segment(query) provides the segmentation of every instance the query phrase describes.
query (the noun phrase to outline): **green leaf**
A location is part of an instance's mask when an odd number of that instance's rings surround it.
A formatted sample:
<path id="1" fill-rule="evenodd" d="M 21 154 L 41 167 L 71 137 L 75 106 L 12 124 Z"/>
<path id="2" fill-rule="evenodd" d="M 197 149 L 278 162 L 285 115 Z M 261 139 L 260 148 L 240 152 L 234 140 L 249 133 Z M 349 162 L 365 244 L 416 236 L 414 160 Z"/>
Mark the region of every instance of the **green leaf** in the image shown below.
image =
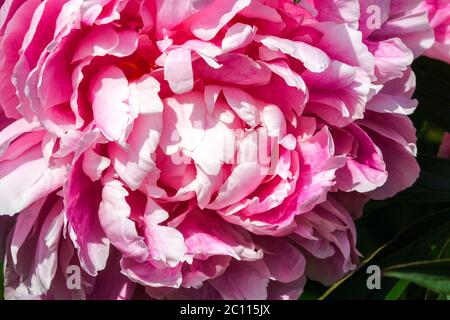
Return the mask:
<path id="1" fill-rule="evenodd" d="M 382 278 L 381 290 L 369 290 L 365 284 L 369 275 L 366 272 L 368 265 L 378 265 L 382 270 L 390 266 L 414 261 L 434 259 L 436 254 L 432 249 L 438 244 L 441 246 L 450 238 L 450 209 L 448 209 L 437 213 L 429 215 L 415 222 L 401 232 L 385 245 L 379 248 L 365 260 L 361 264 L 358 269 L 328 289 L 319 299 L 356 299 L 384 299 L 393 288 L 398 281 L 393 278 Z"/>
<path id="2" fill-rule="evenodd" d="M 407 288 L 410 282 L 402 279 L 403 280 L 399 280 L 389 293 L 386 295 L 385 300 L 398 300 L 403 294 Z"/>
<path id="3" fill-rule="evenodd" d="M 392 266 L 383 270 L 383 276 L 395 278 L 411 282 L 438 293 L 450 294 L 450 259 L 446 259 L 444 260 L 426 261 L 422 261 Z"/>

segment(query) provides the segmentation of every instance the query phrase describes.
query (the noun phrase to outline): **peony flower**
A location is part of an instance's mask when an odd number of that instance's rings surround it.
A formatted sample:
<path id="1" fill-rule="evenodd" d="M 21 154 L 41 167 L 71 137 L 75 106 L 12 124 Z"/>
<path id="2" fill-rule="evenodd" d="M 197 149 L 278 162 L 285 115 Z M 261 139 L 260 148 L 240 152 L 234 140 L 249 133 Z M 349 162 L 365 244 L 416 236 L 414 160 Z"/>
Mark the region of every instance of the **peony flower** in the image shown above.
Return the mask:
<path id="1" fill-rule="evenodd" d="M 5 249 L 5 298 L 74 299 L 297 299 L 307 278 L 329 285 L 358 266 L 355 223 L 368 199 L 385 199 L 412 185 L 420 171 L 415 160 L 415 131 L 408 117 L 418 104 L 411 98 L 416 82 L 410 66 L 414 58 L 433 44 L 433 33 L 428 24 L 426 13 L 415 13 L 418 1 L 357 1 L 339 0 L 301 1 L 300 5 L 286 0 L 205 0 L 197 1 L 143 0 L 6 0 L 0 10 L 0 211 Z"/>
<path id="2" fill-rule="evenodd" d="M 450 63 L 450 3 L 445 0 L 424 0 L 417 9 L 419 11 L 426 11 L 428 14 L 430 25 L 433 29 L 435 34 L 435 42 L 433 46 L 425 52 L 426 56 L 449 63 Z"/>

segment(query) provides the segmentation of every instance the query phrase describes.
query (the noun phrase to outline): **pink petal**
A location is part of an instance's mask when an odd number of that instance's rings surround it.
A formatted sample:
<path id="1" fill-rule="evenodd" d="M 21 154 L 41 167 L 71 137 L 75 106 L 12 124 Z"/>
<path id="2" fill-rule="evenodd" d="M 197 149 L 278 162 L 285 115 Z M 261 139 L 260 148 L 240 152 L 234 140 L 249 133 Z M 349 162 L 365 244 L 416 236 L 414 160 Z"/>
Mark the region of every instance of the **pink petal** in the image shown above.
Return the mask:
<path id="1" fill-rule="evenodd" d="M 109 254 L 109 242 L 100 224 L 98 215 L 99 205 L 101 201 L 102 191 L 100 182 L 92 182 L 89 177 L 85 175 L 82 169 L 82 163 L 80 159 L 75 164 L 65 186 L 64 190 L 67 220 L 68 220 L 70 236 L 77 250 L 81 265 L 88 274 L 95 276 L 101 270 L 105 268 L 107 259 Z"/>
<path id="2" fill-rule="evenodd" d="M 232 263 L 228 268 L 225 274 L 220 277 L 210 281 L 211 285 L 222 295 L 223 299 L 232 300 L 263 300 L 267 298 L 267 288 L 269 281 L 270 273 L 266 265 L 261 261 L 255 261 L 251 262 L 246 262 Z"/>
<path id="3" fill-rule="evenodd" d="M 149 254 L 143 237 L 139 236 L 134 222 L 130 219 L 131 211 L 130 205 L 127 203 L 126 198 L 129 194 L 118 180 L 107 178 L 102 193 L 102 199 L 98 209 L 99 221 L 108 239 L 114 247 L 118 249 L 123 256 L 136 259 L 139 263 L 146 260 Z"/>
<path id="4" fill-rule="evenodd" d="M 154 262 L 159 265 L 161 263 L 170 267 L 175 267 L 183 258 L 186 252 L 186 248 L 183 236 L 177 229 L 160 225 L 163 222 L 169 217 L 168 213 L 156 204 L 153 200 L 149 198 L 147 204 L 146 212 L 144 218 L 146 226 L 145 234 L 148 246 Z"/>
<path id="5" fill-rule="evenodd" d="M 327 54 L 320 49 L 303 42 L 280 38 L 275 36 L 262 36 L 259 40 L 263 45 L 272 50 L 278 50 L 304 63 L 305 67 L 312 72 L 322 72 L 327 68 L 331 61 Z"/>
<path id="6" fill-rule="evenodd" d="M 164 79 L 168 81 L 171 89 L 174 93 L 179 94 L 185 93 L 191 91 L 193 87 L 193 74 L 191 58 L 191 51 L 187 49 L 183 48 L 179 48 L 174 50 L 170 51 L 165 61 L 164 74 Z"/>
<path id="7" fill-rule="evenodd" d="M 222 42 L 222 50 L 225 52 L 236 50 L 240 48 L 245 47 L 251 43 L 256 33 L 256 28 L 249 25 L 244 24 L 240 23 L 236 23 L 228 29 Z"/>
<path id="8" fill-rule="evenodd" d="M 111 66 L 101 71 L 92 82 L 90 90 L 90 96 L 92 103 L 93 113 L 95 122 L 107 139 L 114 141 L 123 141 L 126 136 L 134 117 L 131 108 L 126 102 L 129 96 L 128 82 L 122 71 L 118 67 Z"/>
<path id="9" fill-rule="evenodd" d="M 194 35 L 199 38 L 206 41 L 210 40 L 215 37 L 215 36 L 223 26 L 229 22 L 237 13 L 249 5 L 251 1 L 249 0 L 223 0 L 219 1 L 215 1 L 214 4 L 201 11 L 192 22 L 190 28 Z"/>

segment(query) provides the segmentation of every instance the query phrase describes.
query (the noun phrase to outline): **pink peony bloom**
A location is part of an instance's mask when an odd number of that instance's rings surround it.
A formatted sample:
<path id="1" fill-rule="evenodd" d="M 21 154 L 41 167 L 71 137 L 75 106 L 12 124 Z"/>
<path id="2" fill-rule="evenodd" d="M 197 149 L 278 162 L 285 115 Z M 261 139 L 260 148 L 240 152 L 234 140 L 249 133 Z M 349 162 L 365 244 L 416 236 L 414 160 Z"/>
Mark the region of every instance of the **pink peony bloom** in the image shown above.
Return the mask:
<path id="1" fill-rule="evenodd" d="M 426 56 L 446 62 L 450 64 L 450 2 L 447 0 L 424 0 L 418 8 L 418 11 L 424 11 L 428 12 L 429 21 L 431 26 L 434 30 L 435 36 L 435 42 L 433 46 L 425 52 Z"/>
<path id="2" fill-rule="evenodd" d="M 433 44 L 433 33 L 428 24 L 426 13 L 415 13 L 418 1 L 383 0 L 369 1 L 330 0 L 302 1 L 297 5 L 287 0 L 89 0 L 5 0 L 0 10 L 0 239 L 5 245 L 5 298 L 76 299 L 184 298 L 197 299 L 297 299 L 308 277 L 329 286 L 359 264 L 354 222 L 367 199 L 385 199 L 412 185 L 420 171 L 415 160 L 415 131 L 408 117 L 418 104 L 411 98 L 416 82 L 410 66 L 414 58 Z"/>

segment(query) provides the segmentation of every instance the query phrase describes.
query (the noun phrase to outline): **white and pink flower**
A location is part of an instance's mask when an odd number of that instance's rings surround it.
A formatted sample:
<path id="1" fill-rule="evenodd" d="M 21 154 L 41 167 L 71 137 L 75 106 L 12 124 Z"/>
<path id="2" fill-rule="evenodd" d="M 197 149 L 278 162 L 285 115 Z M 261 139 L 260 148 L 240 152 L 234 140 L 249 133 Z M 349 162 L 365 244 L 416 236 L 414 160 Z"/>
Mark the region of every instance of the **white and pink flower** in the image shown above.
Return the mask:
<path id="1" fill-rule="evenodd" d="M 5 0 L 0 13 L 0 207 L 2 237 L 5 241 L 5 285 L 7 298 L 84 299 L 178 298 L 213 299 L 297 299 L 307 278 L 330 284 L 358 266 L 354 223 L 367 199 L 385 199 L 412 185 L 420 171 L 415 160 L 415 130 L 408 117 L 418 104 L 411 98 L 416 82 L 410 66 L 414 58 L 433 45 L 433 34 L 425 14 L 414 11 L 420 1 L 378 0 L 309 0 L 296 5 L 289 0 Z M 74 291 L 66 286 L 68 266 L 80 266 L 83 286 Z M 379 25 L 374 25 L 369 6 L 379 7 Z"/>

